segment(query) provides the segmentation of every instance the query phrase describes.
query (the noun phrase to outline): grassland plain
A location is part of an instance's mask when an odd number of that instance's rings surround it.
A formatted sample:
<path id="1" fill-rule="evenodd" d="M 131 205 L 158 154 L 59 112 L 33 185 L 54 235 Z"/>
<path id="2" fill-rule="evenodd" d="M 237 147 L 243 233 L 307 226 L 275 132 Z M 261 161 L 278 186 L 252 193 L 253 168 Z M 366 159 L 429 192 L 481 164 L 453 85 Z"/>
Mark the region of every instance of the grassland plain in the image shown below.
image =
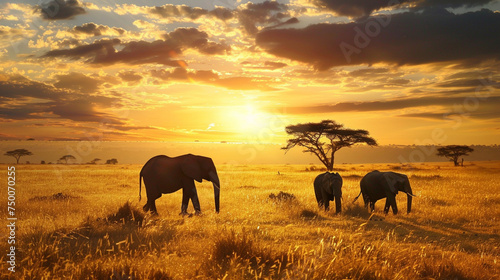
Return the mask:
<path id="1" fill-rule="evenodd" d="M 214 214 L 213 189 L 210 183 L 197 184 L 203 216 L 179 217 L 181 192 L 165 195 L 157 201 L 159 217 L 144 215 L 141 209 L 145 201 L 138 202 L 138 181 L 141 165 L 16 165 L 17 250 L 16 273 L 7 271 L 7 230 L 1 229 L 1 279 L 500 279 L 500 162 L 475 162 L 463 167 L 453 167 L 451 163 L 431 163 L 403 166 L 396 164 L 335 165 L 344 179 L 343 214 L 337 215 L 319 209 L 314 198 L 313 180 L 320 172 L 308 165 L 217 165 L 221 184 L 221 213 Z M 382 214 L 383 200 L 377 203 L 373 216 L 362 206 L 362 200 L 352 203 L 359 190 L 359 181 L 363 175 L 374 169 L 408 174 L 415 195 L 412 214 L 406 215 L 406 196 L 399 194 L 396 199 L 402 215 Z M 7 193 L 2 187 L 1 217 L 7 217 Z M 277 195 L 282 191 L 294 195 L 293 199 L 270 199 L 270 193 Z M 7 165 L 2 165 L 2 181 L 6 182 Z"/>

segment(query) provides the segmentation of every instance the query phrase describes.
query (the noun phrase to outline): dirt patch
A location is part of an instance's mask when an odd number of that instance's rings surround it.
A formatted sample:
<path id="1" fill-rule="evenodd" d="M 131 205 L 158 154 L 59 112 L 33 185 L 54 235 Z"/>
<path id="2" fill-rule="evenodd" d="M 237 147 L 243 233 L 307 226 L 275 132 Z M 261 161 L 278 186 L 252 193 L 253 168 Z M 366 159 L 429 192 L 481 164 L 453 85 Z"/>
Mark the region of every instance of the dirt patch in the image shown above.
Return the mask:
<path id="1" fill-rule="evenodd" d="M 310 210 L 302 210 L 300 214 L 300 217 L 307 219 L 314 219 L 318 217 L 319 217 L 318 213 Z"/>
<path id="2" fill-rule="evenodd" d="M 29 201 L 67 201 L 73 199 L 78 199 L 82 198 L 78 196 L 74 196 L 66 194 L 61 193 L 57 193 L 50 196 L 36 196 L 29 199 Z"/>
<path id="3" fill-rule="evenodd" d="M 414 174 L 410 176 L 410 179 L 415 179 L 426 180 L 430 180 L 441 179 L 444 177 L 440 175 L 416 175 Z"/>
<path id="4" fill-rule="evenodd" d="M 257 189 L 258 187 L 251 185 L 244 185 L 239 187 L 241 189 Z"/>
<path id="5" fill-rule="evenodd" d="M 296 200 L 296 199 L 295 195 L 288 193 L 280 191 L 281 192 L 277 195 L 276 195 L 273 193 L 270 194 L 269 197 L 270 200 L 278 202 L 291 202 Z"/>

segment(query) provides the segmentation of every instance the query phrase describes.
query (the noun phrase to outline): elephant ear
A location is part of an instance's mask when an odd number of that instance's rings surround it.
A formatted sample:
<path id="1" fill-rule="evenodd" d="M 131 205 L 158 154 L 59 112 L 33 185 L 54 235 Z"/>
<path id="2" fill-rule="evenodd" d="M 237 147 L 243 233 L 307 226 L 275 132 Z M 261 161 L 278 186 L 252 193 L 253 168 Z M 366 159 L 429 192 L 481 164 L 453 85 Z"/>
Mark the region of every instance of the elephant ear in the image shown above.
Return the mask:
<path id="1" fill-rule="evenodd" d="M 189 156 L 184 159 L 181 164 L 181 169 L 184 174 L 189 177 L 197 181 L 198 182 L 202 182 L 202 170 L 200 165 L 196 157 L 194 156 Z"/>
<path id="2" fill-rule="evenodd" d="M 395 178 L 394 174 L 390 173 L 383 173 L 383 176 L 385 179 L 390 192 L 396 194 L 398 193 L 398 189 L 397 189 L 396 185 L 398 181 L 397 178 Z"/>

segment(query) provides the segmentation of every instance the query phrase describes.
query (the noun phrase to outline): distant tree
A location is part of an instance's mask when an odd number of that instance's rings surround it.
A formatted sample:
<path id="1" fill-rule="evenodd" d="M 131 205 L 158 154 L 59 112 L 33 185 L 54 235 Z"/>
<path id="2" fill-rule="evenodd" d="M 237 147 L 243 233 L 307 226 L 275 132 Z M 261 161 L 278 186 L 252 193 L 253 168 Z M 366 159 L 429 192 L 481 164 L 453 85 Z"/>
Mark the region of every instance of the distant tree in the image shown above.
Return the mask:
<path id="1" fill-rule="evenodd" d="M 455 166 L 459 166 L 458 158 L 462 156 L 466 156 L 470 153 L 474 151 L 475 150 L 469 147 L 470 146 L 462 145 L 447 145 L 449 146 L 442 147 L 437 149 L 438 153 L 437 154 L 438 156 L 445 157 L 453 161 Z M 463 166 L 463 161 L 462 164 Z"/>
<path id="2" fill-rule="evenodd" d="M 117 164 L 118 162 L 118 160 L 114 158 L 108 160 L 107 159 L 106 164 Z"/>
<path id="3" fill-rule="evenodd" d="M 42 159 L 40 164 L 45 164 L 47 163 L 43 160 Z"/>
<path id="4" fill-rule="evenodd" d="M 304 152 L 312 153 L 317 156 L 319 160 L 323 163 L 328 171 L 333 171 L 335 152 L 345 147 L 350 147 L 355 144 L 362 143 L 372 146 L 376 146 L 378 142 L 369 136 L 369 132 L 365 130 L 355 130 L 346 128 L 341 124 L 339 124 L 332 120 L 324 120 L 318 123 L 311 123 L 292 125 L 286 127 L 286 133 L 293 136 L 293 138 L 287 140 L 287 146 L 281 148 L 287 151 L 296 146 L 300 146 L 305 148 Z"/>
<path id="5" fill-rule="evenodd" d="M 68 160 L 72 160 L 77 159 L 72 155 L 66 155 L 62 156 L 59 160 L 61 161 L 64 160 L 66 164 L 68 164 Z"/>
<path id="6" fill-rule="evenodd" d="M 29 156 L 33 155 L 33 153 L 25 149 L 15 149 L 17 150 L 8 151 L 3 155 L 7 156 L 11 156 L 15 158 L 16 159 L 16 163 L 19 164 L 19 161 L 22 156 Z"/>
<path id="7" fill-rule="evenodd" d="M 96 158 L 94 159 L 93 160 L 88 163 L 90 164 L 95 164 L 102 159 Z"/>

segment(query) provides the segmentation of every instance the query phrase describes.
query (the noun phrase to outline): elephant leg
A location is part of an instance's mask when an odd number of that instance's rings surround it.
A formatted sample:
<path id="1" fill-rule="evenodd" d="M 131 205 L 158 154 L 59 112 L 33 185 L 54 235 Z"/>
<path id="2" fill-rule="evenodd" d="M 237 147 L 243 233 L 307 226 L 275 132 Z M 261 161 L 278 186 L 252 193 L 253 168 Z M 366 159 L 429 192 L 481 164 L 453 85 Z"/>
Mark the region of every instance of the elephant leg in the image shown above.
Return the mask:
<path id="1" fill-rule="evenodd" d="M 201 214 L 201 211 L 199 199 L 198 197 L 196 188 L 192 188 L 191 191 L 191 201 L 195 210 L 195 214 Z"/>
<path id="2" fill-rule="evenodd" d="M 398 212 L 398 210 L 396 202 L 395 195 L 393 196 L 388 196 L 386 200 L 386 207 L 388 204 L 391 208 L 392 206 L 393 214 L 397 214 Z M 389 209 L 388 207 L 386 213 L 388 213 Z"/>
<path id="3" fill-rule="evenodd" d="M 181 211 L 180 215 L 186 215 L 188 214 L 187 211 L 189 200 L 190 198 L 188 193 L 185 188 L 184 190 L 183 188 L 183 194 L 182 198 Z"/>
<path id="4" fill-rule="evenodd" d="M 323 188 L 321 191 L 323 203 L 324 203 L 325 211 L 328 211 L 329 210 L 329 206 L 330 196 Z"/>
<path id="5" fill-rule="evenodd" d="M 375 207 L 373 206 L 375 206 L 375 202 L 370 201 L 369 203 L 370 205 L 370 212 L 374 212 Z"/>
<path id="6" fill-rule="evenodd" d="M 146 212 L 150 211 L 154 214 L 157 214 L 157 211 L 155 201 L 157 198 L 161 197 L 161 194 L 152 194 L 147 196 L 147 203 L 143 206 L 143 210 Z"/>
<path id="7" fill-rule="evenodd" d="M 190 198 L 191 200 L 196 214 L 200 214 L 201 210 L 199 201 L 196 189 L 194 186 L 194 182 L 193 181 L 193 186 L 189 188 L 183 188 L 183 195 L 181 209 L 181 214 L 183 215 L 187 214 L 187 210 Z"/>
<path id="8" fill-rule="evenodd" d="M 387 198 L 386 201 L 384 208 L 384 213 L 387 214 L 388 214 L 389 209 L 390 207 L 389 198 Z"/>
<path id="9" fill-rule="evenodd" d="M 320 190 L 318 189 L 320 188 L 315 187 L 314 190 L 315 190 L 315 194 L 319 209 L 320 208 L 322 208 L 324 204 L 323 201 L 322 195 Z"/>
<path id="10" fill-rule="evenodd" d="M 337 213 L 341 213 L 342 210 L 341 205 L 341 197 L 337 195 L 336 195 L 334 199 L 335 199 L 336 214 Z"/>

